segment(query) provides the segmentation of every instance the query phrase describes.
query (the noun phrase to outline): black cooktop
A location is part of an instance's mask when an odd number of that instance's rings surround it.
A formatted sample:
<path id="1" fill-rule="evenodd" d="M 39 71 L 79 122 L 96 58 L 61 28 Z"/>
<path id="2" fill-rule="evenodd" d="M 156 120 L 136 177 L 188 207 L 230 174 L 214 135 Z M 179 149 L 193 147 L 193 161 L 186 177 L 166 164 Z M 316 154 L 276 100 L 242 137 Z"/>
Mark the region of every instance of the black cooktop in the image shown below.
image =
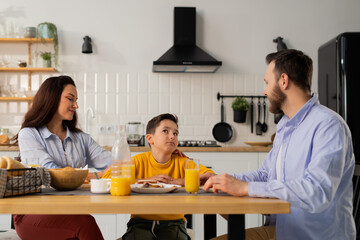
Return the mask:
<path id="1" fill-rule="evenodd" d="M 200 140 L 181 140 L 178 142 L 178 146 L 181 147 L 222 147 L 219 145 L 217 145 L 217 142 L 213 140 L 204 140 L 206 141 Z"/>

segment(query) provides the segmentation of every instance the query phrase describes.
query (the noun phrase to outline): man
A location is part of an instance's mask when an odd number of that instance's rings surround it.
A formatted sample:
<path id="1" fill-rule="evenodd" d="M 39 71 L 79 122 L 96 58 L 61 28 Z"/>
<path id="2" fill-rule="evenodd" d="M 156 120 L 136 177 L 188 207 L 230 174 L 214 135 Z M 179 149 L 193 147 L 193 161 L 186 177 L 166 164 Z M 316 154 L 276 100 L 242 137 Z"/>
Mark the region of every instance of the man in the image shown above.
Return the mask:
<path id="1" fill-rule="evenodd" d="M 274 228 L 276 231 L 276 239 L 302 239 L 355 239 L 355 226 L 352 214 L 352 179 L 355 161 L 349 128 L 341 117 L 331 110 L 319 104 L 317 94 L 311 94 L 312 60 L 300 51 L 294 50 L 284 50 L 279 52 L 269 54 L 266 58 L 268 65 L 264 79 L 266 86 L 264 93 L 268 98 L 270 103 L 269 110 L 273 113 L 283 112 L 285 114 L 278 124 L 273 147 L 265 159 L 260 169 L 247 173 L 231 176 L 226 174 L 213 176 L 206 183 L 203 189 L 208 190 L 211 186 L 215 192 L 220 190 L 236 196 L 269 197 L 279 198 L 291 202 L 291 214 L 270 215 L 267 222 L 270 226 L 265 226 L 247 231 L 246 235 L 248 239 L 254 230 L 259 234 L 267 235 L 264 239 L 275 238 Z"/>

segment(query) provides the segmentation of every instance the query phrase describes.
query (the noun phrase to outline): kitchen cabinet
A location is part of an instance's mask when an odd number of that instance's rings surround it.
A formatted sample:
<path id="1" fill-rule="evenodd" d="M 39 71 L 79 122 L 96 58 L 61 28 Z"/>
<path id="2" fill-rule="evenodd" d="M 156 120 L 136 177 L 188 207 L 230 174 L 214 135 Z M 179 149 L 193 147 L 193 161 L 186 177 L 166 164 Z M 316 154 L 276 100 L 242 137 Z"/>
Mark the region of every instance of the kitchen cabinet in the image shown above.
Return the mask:
<path id="1" fill-rule="evenodd" d="M 27 64 L 31 66 L 31 48 L 32 44 L 47 43 L 53 43 L 53 39 L 49 39 L 29 38 L 0 38 L 0 44 L 5 43 L 23 44 L 27 44 L 28 54 L 27 52 L 28 59 Z M 0 67 L 0 72 L 21 73 L 27 73 L 28 77 L 28 85 L 27 90 L 31 90 L 31 79 L 32 73 L 37 72 L 56 72 L 55 68 L 44 68 L 24 67 Z M 11 102 L 16 101 L 27 101 L 29 106 L 32 99 L 32 97 L 0 97 L 0 101 L 7 101 Z"/>

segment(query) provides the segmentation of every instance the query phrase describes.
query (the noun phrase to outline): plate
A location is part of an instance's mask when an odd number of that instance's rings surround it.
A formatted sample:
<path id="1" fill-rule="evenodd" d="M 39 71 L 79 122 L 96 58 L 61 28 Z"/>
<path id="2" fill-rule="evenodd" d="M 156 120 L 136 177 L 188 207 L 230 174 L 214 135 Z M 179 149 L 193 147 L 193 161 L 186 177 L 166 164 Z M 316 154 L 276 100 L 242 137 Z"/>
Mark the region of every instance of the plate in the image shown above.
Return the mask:
<path id="1" fill-rule="evenodd" d="M 274 143 L 272 142 L 244 142 L 244 143 L 249 145 L 252 146 L 263 146 L 265 147 L 270 145 Z"/>
<path id="2" fill-rule="evenodd" d="M 181 187 L 180 185 L 166 184 L 162 184 L 163 186 L 163 188 L 141 188 L 142 184 L 131 184 L 131 189 L 133 192 L 140 193 L 168 193 L 174 191 L 180 187 Z"/>

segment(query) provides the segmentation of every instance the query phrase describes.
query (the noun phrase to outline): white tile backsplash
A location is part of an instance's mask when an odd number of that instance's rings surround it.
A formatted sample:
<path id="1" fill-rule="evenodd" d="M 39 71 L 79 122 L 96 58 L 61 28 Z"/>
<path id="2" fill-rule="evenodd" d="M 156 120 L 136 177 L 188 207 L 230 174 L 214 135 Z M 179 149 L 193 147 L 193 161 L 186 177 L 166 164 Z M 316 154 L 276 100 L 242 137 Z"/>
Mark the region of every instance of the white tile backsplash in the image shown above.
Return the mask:
<path id="1" fill-rule="evenodd" d="M 213 126 L 220 121 L 220 103 L 216 97 L 218 91 L 223 95 L 262 95 L 264 87 L 263 76 L 254 74 L 243 73 L 223 74 L 179 74 L 139 73 L 135 72 L 127 73 L 91 73 L 83 72 L 66 74 L 73 77 L 78 88 L 79 122 L 80 126 L 85 128 L 84 121 L 87 107 L 92 107 L 95 112 L 95 118 L 89 121 L 89 129 L 94 138 L 104 143 L 108 141 L 103 133 L 100 133 L 100 126 L 107 125 L 125 124 L 130 121 L 140 121 L 145 124 L 153 117 L 162 113 L 168 112 L 178 115 L 179 121 L 180 139 L 207 140 L 213 140 L 212 131 Z M 241 124 L 233 122 L 233 115 L 231 107 L 232 98 L 224 98 L 225 112 L 225 121 L 234 128 L 234 137 L 227 143 L 220 143 L 225 146 L 244 145 L 243 141 L 269 141 L 271 136 L 275 131 L 274 116 L 268 112 L 266 117 L 269 128 L 268 132 L 260 136 L 250 133 L 250 111 L 248 114 L 246 122 Z M 0 102 L 0 113 L 7 116 L 0 120 L 1 126 L 20 127 L 24 115 L 28 109 L 27 102 Z M 27 78 L 17 74 L 0 74 L 0 85 L 12 83 L 27 87 Z M 51 75 L 39 74 L 32 74 L 32 89 L 38 89 L 42 82 Z M 255 112 L 254 130 L 257 120 L 257 112 Z M 258 99 L 254 99 L 255 105 Z"/>

